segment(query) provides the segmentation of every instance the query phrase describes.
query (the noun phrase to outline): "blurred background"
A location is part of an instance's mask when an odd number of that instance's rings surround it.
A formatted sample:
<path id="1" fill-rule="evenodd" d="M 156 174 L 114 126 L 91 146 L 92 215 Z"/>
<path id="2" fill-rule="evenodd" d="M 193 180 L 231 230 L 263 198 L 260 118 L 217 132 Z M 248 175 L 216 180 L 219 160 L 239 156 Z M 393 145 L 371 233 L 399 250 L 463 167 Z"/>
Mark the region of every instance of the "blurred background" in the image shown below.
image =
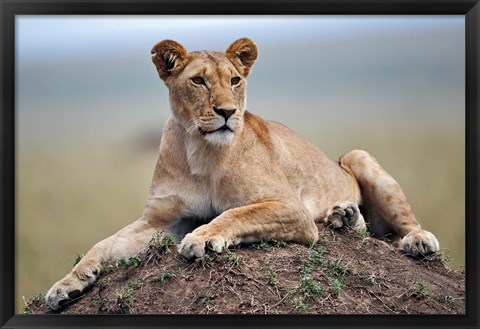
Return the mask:
<path id="1" fill-rule="evenodd" d="M 264 118 L 282 122 L 315 144 L 333 159 L 354 148 L 364 149 L 373 154 L 401 185 L 422 226 L 437 236 L 443 249 L 457 267 L 464 264 L 465 196 L 464 163 L 465 107 L 464 16 L 178 16 L 16 16 L 16 300 L 18 313 L 23 311 L 23 295 L 27 299 L 38 293 L 45 293 L 53 283 L 70 271 L 76 257 L 87 252 L 89 248 L 139 217 L 143 209 L 156 161 L 163 123 L 170 113 L 167 90 L 159 78 L 150 58 L 151 46 L 163 39 L 174 39 L 190 50 L 225 50 L 236 38 L 249 37 L 255 41 L 259 49 L 259 57 L 249 78 L 248 110 Z"/>

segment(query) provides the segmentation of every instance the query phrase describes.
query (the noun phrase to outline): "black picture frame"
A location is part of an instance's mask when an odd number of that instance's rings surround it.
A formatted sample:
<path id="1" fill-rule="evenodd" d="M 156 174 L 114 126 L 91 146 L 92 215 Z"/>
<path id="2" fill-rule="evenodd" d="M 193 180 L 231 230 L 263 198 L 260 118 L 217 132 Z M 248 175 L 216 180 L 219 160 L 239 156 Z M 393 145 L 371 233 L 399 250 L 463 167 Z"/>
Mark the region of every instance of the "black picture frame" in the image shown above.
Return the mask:
<path id="1" fill-rule="evenodd" d="M 402 0 L 304 0 L 300 1 L 290 0 L 231 1 L 221 0 L 196 1 L 192 0 L 127 0 L 119 2 L 107 0 L 94 1 L 42 0 L 33 1 L 15 0 L 0 0 L 1 28 L 1 102 L 0 121 L 1 125 L 0 144 L 0 194 L 1 227 L 0 246 L 0 328 L 94 328 L 113 327 L 144 328 L 238 328 L 242 327 L 257 328 L 352 328 L 356 327 L 405 328 L 433 327 L 438 328 L 479 328 L 479 265 L 477 253 L 480 249 L 478 201 L 479 173 L 479 84 L 480 6 L 477 0 L 434 0 L 430 1 Z M 272 315 L 252 316 L 230 315 L 113 315 L 106 316 L 54 315 L 19 315 L 14 312 L 14 296 L 15 278 L 14 274 L 15 218 L 15 130 L 14 93 L 15 80 L 14 63 L 15 35 L 15 15 L 31 15 L 44 15 L 94 14 L 110 15 L 170 15 L 174 14 L 195 15 L 245 15 L 260 14 L 264 15 L 345 14 L 349 15 L 380 14 L 465 15 L 466 71 L 466 154 L 466 315 L 410 315 L 406 316 L 354 315 L 343 316 L 335 315 Z"/>

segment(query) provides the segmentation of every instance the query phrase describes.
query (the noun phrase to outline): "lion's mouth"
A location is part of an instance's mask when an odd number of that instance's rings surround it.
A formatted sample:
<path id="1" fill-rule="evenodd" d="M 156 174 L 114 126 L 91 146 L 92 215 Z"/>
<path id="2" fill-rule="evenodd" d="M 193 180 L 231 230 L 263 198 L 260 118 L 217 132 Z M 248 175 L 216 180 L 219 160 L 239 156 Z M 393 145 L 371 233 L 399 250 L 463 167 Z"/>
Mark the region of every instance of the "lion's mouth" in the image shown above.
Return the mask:
<path id="1" fill-rule="evenodd" d="M 213 133 L 217 132 L 228 131 L 233 132 L 233 130 L 229 127 L 227 125 L 223 125 L 223 126 L 217 129 L 210 131 L 205 131 L 204 129 L 200 128 L 198 128 L 199 131 L 201 135 L 204 135 Z"/>

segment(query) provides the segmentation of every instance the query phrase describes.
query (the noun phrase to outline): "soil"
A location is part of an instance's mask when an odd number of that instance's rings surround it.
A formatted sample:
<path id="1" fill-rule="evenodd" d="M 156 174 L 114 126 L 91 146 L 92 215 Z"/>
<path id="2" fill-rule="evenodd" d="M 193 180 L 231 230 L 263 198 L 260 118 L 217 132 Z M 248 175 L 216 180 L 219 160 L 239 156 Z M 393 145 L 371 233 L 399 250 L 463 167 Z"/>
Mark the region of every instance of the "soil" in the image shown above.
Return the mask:
<path id="1" fill-rule="evenodd" d="M 25 310 L 27 314 L 207 314 L 289 314 L 293 313 L 310 314 L 465 314 L 465 274 L 463 270 L 453 269 L 442 254 L 422 259 L 407 256 L 387 242 L 351 230 L 331 231 L 319 224 L 320 240 L 313 246 L 305 246 L 297 244 L 272 241 L 242 246 L 227 250 L 220 254 L 209 254 L 195 261 L 188 261 L 179 256 L 173 244 L 156 242 L 151 244 L 145 253 L 134 259 L 124 260 L 106 268 L 97 282 L 79 298 L 54 313 L 46 306 L 43 296 L 37 296 L 28 301 Z"/>

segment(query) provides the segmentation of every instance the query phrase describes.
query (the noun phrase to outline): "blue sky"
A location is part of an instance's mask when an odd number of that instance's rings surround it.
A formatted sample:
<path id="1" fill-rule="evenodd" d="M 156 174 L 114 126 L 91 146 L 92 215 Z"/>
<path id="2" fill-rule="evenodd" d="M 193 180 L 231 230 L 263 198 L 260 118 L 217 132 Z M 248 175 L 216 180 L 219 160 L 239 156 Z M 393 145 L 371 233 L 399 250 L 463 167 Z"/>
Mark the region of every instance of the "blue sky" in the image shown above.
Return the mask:
<path id="1" fill-rule="evenodd" d="M 404 34 L 431 30 L 447 32 L 464 25 L 464 16 L 246 16 L 192 16 L 188 17 L 182 16 L 25 16 L 19 15 L 16 20 L 18 54 L 23 58 L 30 60 L 46 60 L 53 58 L 62 58 L 74 55 L 98 56 L 118 51 L 131 52 L 135 47 L 150 48 L 153 42 L 164 36 L 183 40 L 186 47 L 197 48 L 201 47 L 210 48 L 222 45 L 238 37 L 248 36 L 260 42 L 281 42 L 285 40 L 308 41 L 319 41 L 339 38 L 355 40 L 356 37 Z"/>
<path id="2" fill-rule="evenodd" d="M 340 124 L 346 119 L 372 123 L 372 117 L 378 122 L 403 120 L 411 123 L 412 118 L 445 123 L 453 119 L 462 124 L 464 117 L 464 39 L 464 16 L 177 16 L 16 16 L 17 68 L 17 106 L 19 133 L 35 140 L 49 135 L 82 134 L 102 128 L 139 131 L 155 122 L 161 123 L 169 115 L 167 90 L 159 79 L 151 60 L 150 50 L 154 44 L 163 39 L 174 39 L 190 50 L 210 49 L 223 51 L 237 38 L 248 37 L 254 40 L 259 48 L 259 56 L 249 77 L 248 108 L 262 117 L 287 123 L 295 129 L 314 133 L 322 125 Z M 317 113 L 322 113 L 322 121 L 310 120 Z M 298 108 L 308 115 L 298 116 Z"/>

